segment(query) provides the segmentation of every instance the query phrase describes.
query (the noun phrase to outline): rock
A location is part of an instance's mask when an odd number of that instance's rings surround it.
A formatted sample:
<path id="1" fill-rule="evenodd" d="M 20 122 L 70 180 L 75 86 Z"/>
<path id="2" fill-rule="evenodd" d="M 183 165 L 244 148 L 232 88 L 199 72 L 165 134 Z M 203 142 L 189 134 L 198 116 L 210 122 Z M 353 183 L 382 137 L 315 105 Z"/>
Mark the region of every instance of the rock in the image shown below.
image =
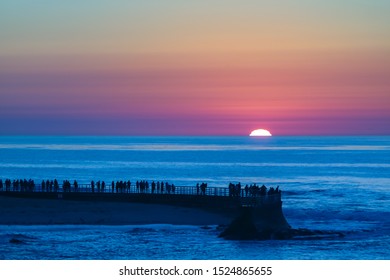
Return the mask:
<path id="1" fill-rule="evenodd" d="M 239 216 L 235 219 L 232 222 L 219 236 L 226 239 L 235 240 L 250 240 L 257 239 L 259 233 L 253 221 L 251 208 L 245 208 L 243 207 Z"/>
<path id="2" fill-rule="evenodd" d="M 253 209 L 249 207 L 243 207 L 238 217 L 232 221 L 232 223 L 219 234 L 219 237 L 230 240 L 265 240 L 274 239 L 278 240 L 297 239 L 307 240 L 308 239 L 319 239 L 340 238 L 345 236 L 343 232 L 329 230 L 325 231 L 321 230 L 311 230 L 302 228 L 298 229 L 293 229 L 290 227 L 265 227 L 260 225 L 256 226 L 253 217 Z"/>
<path id="3" fill-rule="evenodd" d="M 10 243 L 15 244 L 23 244 L 26 243 L 21 240 L 15 238 L 11 238 L 9 241 Z"/>

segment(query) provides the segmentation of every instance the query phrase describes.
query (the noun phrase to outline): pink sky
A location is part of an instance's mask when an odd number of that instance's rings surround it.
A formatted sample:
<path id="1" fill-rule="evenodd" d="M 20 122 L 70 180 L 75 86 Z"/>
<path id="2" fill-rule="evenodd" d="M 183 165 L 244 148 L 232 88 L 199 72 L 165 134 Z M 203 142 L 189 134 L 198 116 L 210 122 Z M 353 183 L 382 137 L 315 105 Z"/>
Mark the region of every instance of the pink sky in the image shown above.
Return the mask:
<path id="1" fill-rule="evenodd" d="M 374 4 L 357 1 L 344 13 L 345 5 L 333 2 L 317 7 L 306 1 L 299 1 L 290 9 L 268 4 L 263 6 L 255 1 L 244 1 L 247 5 L 229 4 L 220 10 L 214 0 L 209 10 L 202 4 L 184 4 L 160 7 L 157 1 L 149 6 L 138 4 L 106 4 L 102 7 L 78 7 L 75 1 L 60 10 L 51 5 L 31 12 L 26 20 L 21 10 L 9 1 L 6 6 L 8 16 L 0 22 L 7 31 L 0 31 L 5 43 L 0 46 L 0 134 L 75 135 L 248 135 L 251 130 L 258 128 L 268 129 L 275 135 L 390 135 L 390 43 L 389 22 L 382 8 L 390 8 L 388 3 Z M 72 15 L 73 22 L 63 22 Z"/>

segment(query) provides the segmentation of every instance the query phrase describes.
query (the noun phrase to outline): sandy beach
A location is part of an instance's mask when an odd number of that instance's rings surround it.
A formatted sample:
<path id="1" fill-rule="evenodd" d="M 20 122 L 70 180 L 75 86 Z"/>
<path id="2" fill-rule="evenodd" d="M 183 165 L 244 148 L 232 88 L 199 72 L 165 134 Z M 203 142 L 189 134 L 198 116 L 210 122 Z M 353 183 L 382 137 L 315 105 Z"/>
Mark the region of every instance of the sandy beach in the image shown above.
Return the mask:
<path id="1" fill-rule="evenodd" d="M 19 198 L 0 196 L 0 225 L 41 225 L 70 224 L 111 225 L 159 224 L 190 225 L 216 225 L 227 224 L 232 220 L 222 214 L 209 212 L 201 209 L 155 204 L 129 203 L 121 202 L 81 201 Z"/>

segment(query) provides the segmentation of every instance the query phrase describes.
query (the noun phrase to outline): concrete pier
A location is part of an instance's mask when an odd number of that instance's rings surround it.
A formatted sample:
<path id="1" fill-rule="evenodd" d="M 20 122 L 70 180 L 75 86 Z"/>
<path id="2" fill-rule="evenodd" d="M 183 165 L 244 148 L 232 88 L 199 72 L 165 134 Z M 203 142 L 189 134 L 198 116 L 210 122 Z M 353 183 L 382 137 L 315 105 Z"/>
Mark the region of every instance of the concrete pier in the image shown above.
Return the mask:
<path id="1" fill-rule="evenodd" d="M 169 205 L 177 207 L 197 208 L 208 211 L 218 213 L 222 213 L 233 221 L 239 219 L 236 226 L 241 231 L 246 231 L 244 239 L 251 236 L 249 229 L 256 229 L 257 232 L 279 232 L 290 228 L 283 214 L 282 207 L 281 193 L 260 195 L 249 195 L 243 191 L 242 193 L 232 195 L 227 188 L 207 187 L 204 192 L 200 192 L 198 187 L 194 186 L 175 186 L 174 190 L 153 191 L 149 188 L 142 190 L 133 186 L 120 190 L 116 188 L 107 187 L 94 190 L 90 184 L 81 184 L 76 188 L 69 188 L 65 189 L 61 187 L 49 189 L 43 188 L 39 185 L 30 186 L 30 188 L 0 188 L 0 195 L 19 198 L 79 201 L 98 202 L 135 203 L 162 205 Z M 230 237 L 234 239 L 234 235 L 230 233 Z"/>

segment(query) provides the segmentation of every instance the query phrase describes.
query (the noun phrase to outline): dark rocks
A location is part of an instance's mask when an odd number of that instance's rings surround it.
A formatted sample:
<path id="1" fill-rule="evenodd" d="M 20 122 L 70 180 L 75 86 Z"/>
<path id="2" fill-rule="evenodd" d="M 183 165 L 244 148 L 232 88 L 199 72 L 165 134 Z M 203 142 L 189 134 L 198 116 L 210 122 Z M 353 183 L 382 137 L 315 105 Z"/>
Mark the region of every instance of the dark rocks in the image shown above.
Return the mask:
<path id="1" fill-rule="evenodd" d="M 9 241 L 9 243 L 16 244 L 24 244 L 25 242 L 21 240 L 15 238 L 11 238 Z"/>
<path id="2" fill-rule="evenodd" d="M 280 226 L 280 224 L 276 223 L 272 227 L 268 222 L 266 226 L 263 224 L 255 222 L 253 215 L 253 209 L 249 207 L 247 208 L 242 208 L 239 216 L 233 220 L 231 224 L 220 233 L 219 237 L 230 240 L 268 240 L 273 239 L 277 240 L 300 239 L 304 240 L 313 239 L 319 239 L 340 238 L 345 236 L 343 232 L 338 231 L 320 230 L 298 229 L 293 229 L 289 226 Z"/>
<path id="3" fill-rule="evenodd" d="M 233 220 L 233 222 L 218 236 L 226 239 L 237 240 L 250 240 L 257 239 L 258 234 L 258 230 L 253 222 L 252 213 L 250 208 L 242 208 L 240 216 Z"/>
<path id="4" fill-rule="evenodd" d="M 341 232 L 342 231 L 324 230 L 319 230 L 299 229 L 291 229 L 292 239 L 302 239 L 306 240 L 311 239 L 329 239 L 340 238 L 345 237 L 345 233 Z"/>

